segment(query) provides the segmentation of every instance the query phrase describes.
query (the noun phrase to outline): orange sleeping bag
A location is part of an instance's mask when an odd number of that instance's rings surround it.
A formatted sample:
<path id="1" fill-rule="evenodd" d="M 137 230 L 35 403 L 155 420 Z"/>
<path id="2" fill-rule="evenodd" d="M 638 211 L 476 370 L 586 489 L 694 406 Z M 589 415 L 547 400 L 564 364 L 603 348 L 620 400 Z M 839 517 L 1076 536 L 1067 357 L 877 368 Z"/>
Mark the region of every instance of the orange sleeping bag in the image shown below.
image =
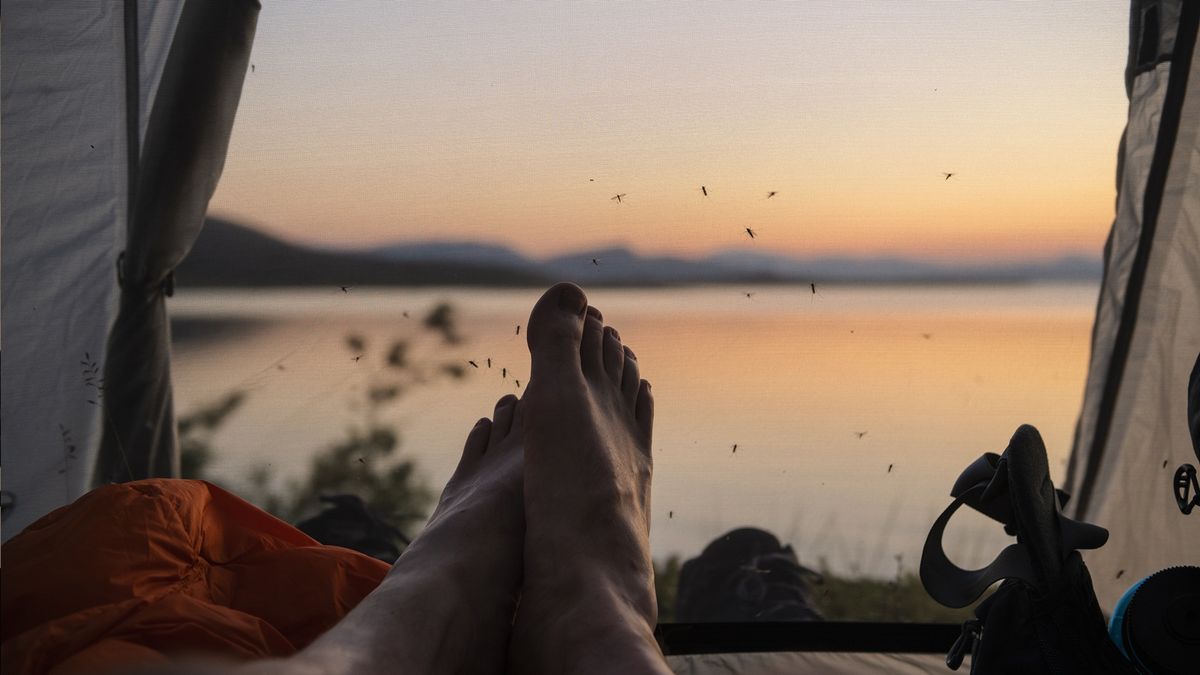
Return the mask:
<path id="1" fill-rule="evenodd" d="M 153 479 L 101 487 L 44 517 L 2 546 L 2 597 L 0 662 L 3 673 L 86 673 L 160 661 L 177 654 L 207 653 L 240 660 L 291 655 L 333 625 L 380 583 L 390 566 L 349 549 L 322 545 L 295 528 L 214 485 L 202 481 Z"/>

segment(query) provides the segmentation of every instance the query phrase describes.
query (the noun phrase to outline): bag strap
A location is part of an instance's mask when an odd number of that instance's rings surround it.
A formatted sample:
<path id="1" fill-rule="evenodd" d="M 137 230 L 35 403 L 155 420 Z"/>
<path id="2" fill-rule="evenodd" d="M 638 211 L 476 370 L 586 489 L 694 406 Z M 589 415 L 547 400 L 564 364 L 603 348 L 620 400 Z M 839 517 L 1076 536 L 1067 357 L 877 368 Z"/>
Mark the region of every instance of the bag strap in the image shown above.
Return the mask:
<path id="1" fill-rule="evenodd" d="M 925 541 L 919 572 L 924 588 L 938 602 L 949 607 L 958 608 L 971 604 L 992 584 L 1003 579 L 1018 579 L 1040 589 L 1045 585 L 1035 569 L 1029 548 L 1016 528 L 1017 523 L 1008 487 L 1007 457 L 987 452 L 964 470 L 950 492 L 954 500 L 935 521 Z M 975 570 L 962 569 L 949 560 L 944 551 L 943 538 L 946 526 L 955 512 L 964 504 L 1004 525 L 1007 532 L 1018 537 L 1018 542 L 1005 547 L 989 565 Z M 1072 550 L 1100 548 L 1107 540 L 1109 534 L 1104 528 L 1070 519 L 1061 513 L 1061 508 L 1067 498 L 1065 493 L 1058 492 L 1054 505 L 1060 532 L 1060 553 L 1063 558 Z"/>

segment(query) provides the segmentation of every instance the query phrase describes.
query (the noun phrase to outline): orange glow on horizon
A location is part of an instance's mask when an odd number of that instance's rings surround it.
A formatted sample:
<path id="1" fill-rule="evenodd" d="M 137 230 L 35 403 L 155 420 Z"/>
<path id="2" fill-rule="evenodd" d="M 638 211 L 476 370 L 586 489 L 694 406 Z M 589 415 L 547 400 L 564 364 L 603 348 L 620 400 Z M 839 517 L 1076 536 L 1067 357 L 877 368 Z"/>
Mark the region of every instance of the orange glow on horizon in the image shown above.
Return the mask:
<path id="1" fill-rule="evenodd" d="M 599 5 L 504 8 L 480 5 L 465 13 L 423 4 L 378 8 L 368 21 L 354 11 L 290 5 L 259 31 L 225 170 L 210 211 L 301 242 L 347 247 L 419 240 L 499 242 L 536 257 L 620 243 L 642 252 L 693 256 L 744 244 L 747 225 L 762 235 L 752 245 L 765 252 L 799 255 L 847 254 L 956 259 L 1045 257 L 1066 253 L 1099 254 L 1113 216 L 1116 152 L 1127 107 L 1123 87 L 1127 5 L 1099 3 L 1028 10 L 1020 5 L 932 5 L 897 2 L 887 8 L 839 3 L 716 9 L 685 20 L 661 7 L 618 18 Z"/>

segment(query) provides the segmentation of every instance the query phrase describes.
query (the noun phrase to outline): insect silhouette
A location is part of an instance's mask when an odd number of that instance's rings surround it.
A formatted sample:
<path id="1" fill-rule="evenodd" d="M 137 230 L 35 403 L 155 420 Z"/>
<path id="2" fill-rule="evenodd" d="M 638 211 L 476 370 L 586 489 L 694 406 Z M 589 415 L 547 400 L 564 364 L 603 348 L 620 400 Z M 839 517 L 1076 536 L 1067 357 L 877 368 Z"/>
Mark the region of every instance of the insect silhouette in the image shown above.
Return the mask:
<path id="1" fill-rule="evenodd" d="M 364 464 L 365 466 L 365 459 L 362 457 L 357 458 L 357 460 L 360 464 Z"/>
<path id="2" fill-rule="evenodd" d="M 515 335 L 520 335 L 520 324 L 517 324 L 516 327 L 515 331 Z"/>
<path id="3" fill-rule="evenodd" d="M 708 195 L 707 191 L 706 186 L 702 185 L 700 188 L 702 192 L 703 196 L 707 197 Z"/>
<path id="4" fill-rule="evenodd" d="M 410 318 L 410 315 L 408 311 L 403 311 L 401 315 L 405 318 Z"/>
<path id="5" fill-rule="evenodd" d="M 738 447 L 738 443 L 737 445 L 736 443 L 732 445 L 732 449 L 731 454 L 736 454 Z"/>
<path id="6" fill-rule="evenodd" d="M 943 180 L 948 181 L 952 176 L 956 174 L 952 172 L 946 173 L 948 172 L 943 172 L 942 174 L 945 178 Z"/>
<path id="7" fill-rule="evenodd" d="M 748 299 L 752 299 L 755 294 L 755 292 L 745 292 L 744 294 Z"/>
<path id="8" fill-rule="evenodd" d="M 668 518 L 673 518 L 673 510 L 671 511 L 669 511 Z"/>
<path id="9" fill-rule="evenodd" d="M 591 261 L 593 265 L 598 267 L 600 264 L 599 260 L 596 258 L 591 258 Z"/>
<path id="10" fill-rule="evenodd" d="M 519 379 L 514 378 L 517 390 L 518 388 L 519 390 L 521 386 L 520 381 Z"/>
<path id="11" fill-rule="evenodd" d="M 594 178 L 590 178 L 589 181 L 590 182 L 594 182 L 595 180 Z"/>
<path id="12" fill-rule="evenodd" d="M 616 194 L 609 199 L 615 201 L 619 204 L 623 203 L 623 199 L 626 195 L 625 193 Z"/>
<path id="13" fill-rule="evenodd" d="M 342 285 L 344 286 L 339 286 L 340 290 L 344 293 L 348 294 L 352 287 L 346 286 Z"/>
<path id="14" fill-rule="evenodd" d="M 487 368 L 489 368 L 489 370 L 492 366 L 492 360 L 489 358 L 486 359 Z"/>
<path id="15" fill-rule="evenodd" d="M 933 337 L 931 333 L 922 333 L 921 335 L 924 339 L 929 340 Z"/>
<path id="16" fill-rule="evenodd" d="M 255 64 L 251 64 L 251 72 L 254 73 L 255 71 Z"/>
<path id="17" fill-rule="evenodd" d="M 469 360 L 468 362 L 471 366 L 475 368 L 479 368 L 479 365 L 474 361 L 473 360 Z"/>
<path id="18" fill-rule="evenodd" d="M 777 191 L 769 191 L 767 194 L 766 199 L 769 199 L 773 197 L 777 194 L 778 194 Z"/>
<path id="19" fill-rule="evenodd" d="M 1162 465 L 1163 468 L 1166 468 L 1169 462 L 1169 460 L 1168 459 L 1164 459 Z"/>
<path id="20" fill-rule="evenodd" d="M 887 471 L 887 473 L 891 473 L 894 467 L 894 464 L 889 464 Z"/>
<path id="21" fill-rule="evenodd" d="M 751 239 L 755 239 L 757 235 L 755 231 L 751 228 L 746 226 L 745 231 Z"/>
<path id="22" fill-rule="evenodd" d="M 1120 569 L 1116 574 L 1115 579 L 1120 579 L 1123 575 L 1125 571 L 1124 569 Z"/>
<path id="23" fill-rule="evenodd" d="M 507 370 L 506 368 L 502 368 L 502 379 L 506 379 L 507 375 Z"/>
<path id="24" fill-rule="evenodd" d="M 862 431 L 860 432 L 854 432 L 858 439 L 862 439 L 864 436 L 868 434 L 868 431 Z"/>
<path id="25" fill-rule="evenodd" d="M 354 362 L 359 362 L 362 357 L 362 355 L 358 355 L 352 358 Z"/>
<path id="26" fill-rule="evenodd" d="M 815 282 L 810 282 L 811 293 L 814 297 L 817 293 L 817 288 L 815 284 Z"/>

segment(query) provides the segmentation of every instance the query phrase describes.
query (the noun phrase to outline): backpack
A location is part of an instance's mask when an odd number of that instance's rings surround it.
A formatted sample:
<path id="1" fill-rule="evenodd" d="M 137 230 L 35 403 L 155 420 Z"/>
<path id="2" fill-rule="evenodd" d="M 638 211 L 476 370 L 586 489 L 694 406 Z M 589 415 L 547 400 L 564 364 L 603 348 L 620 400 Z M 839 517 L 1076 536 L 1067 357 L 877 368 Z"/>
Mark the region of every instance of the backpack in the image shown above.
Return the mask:
<path id="1" fill-rule="evenodd" d="M 971 675 L 1017 672 L 1026 675 L 1090 673 L 1137 673 L 1111 640 L 1088 573 L 1078 550 L 1100 548 L 1109 536 L 1104 528 L 1070 519 L 1061 512 L 1069 496 L 1055 489 L 1050 479 L 1045 446 L 1036 428 L 1024 424 L 1016 431 L 1003 454 L 987 453 L 966 468 L 952 488 L 953 501 L 935 522 L 925 542 L 919 575 L 928 594 L 948 607 L 964 607 L 975 601 L 996 581 L 1004 580 L 996 591 L 975 609 L 976 618 L 965 621 L 962 632 L 945 661 L 952 670 L 957 670 L 968 652 L 972 655 Z M 963 570 L 952 563 L 943 552 L 942 537 L 951 515 L 964 504 L 1003 524 L 1007 533 L 1016 537 L 1016 542 L 1005 548 L 992 563 L 979 570 Z"/>

